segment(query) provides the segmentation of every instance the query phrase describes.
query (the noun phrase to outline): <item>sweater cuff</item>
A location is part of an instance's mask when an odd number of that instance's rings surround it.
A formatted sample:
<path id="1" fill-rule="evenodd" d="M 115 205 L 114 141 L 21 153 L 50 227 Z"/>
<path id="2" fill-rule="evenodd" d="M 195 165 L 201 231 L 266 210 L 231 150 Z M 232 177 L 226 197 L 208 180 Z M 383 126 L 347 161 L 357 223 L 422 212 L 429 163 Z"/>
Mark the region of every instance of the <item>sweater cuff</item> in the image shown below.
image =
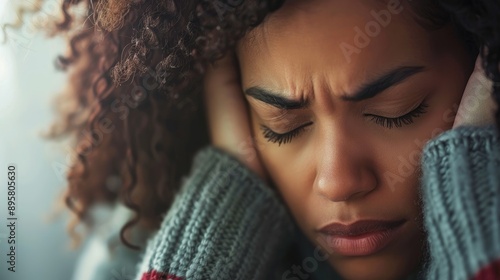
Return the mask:
<path id="1" fill-rule="evenodd" d="M 259 178 L 233 157 L 213 147 L 206 147 L 195 156 L 191 173 L 177 195 L 171 208 L 165 217 L 158 233 L 148 245 L 138 279 L 149 279 L 146 275 L 158 272 L 187 279 L 262 279 L 266 277 L 260 273 L 266 273 L 283 250 L 283 246 L 293 231 L 292 221 L 283 203 L 280 202 L 278 196 Z"/>
<path id="2" fill-rule="evenodd" d="M 500 143 L 498 134 L 493 126 L 486 127 L 460 127 L 445 132 L 427 144 L 423 152 L 423 180 L 422 184 L 423 192 L 425 226 L 428 233 L 430 260 L 427 279 L 470 279 L 479 270 L 500 257 Z"/>

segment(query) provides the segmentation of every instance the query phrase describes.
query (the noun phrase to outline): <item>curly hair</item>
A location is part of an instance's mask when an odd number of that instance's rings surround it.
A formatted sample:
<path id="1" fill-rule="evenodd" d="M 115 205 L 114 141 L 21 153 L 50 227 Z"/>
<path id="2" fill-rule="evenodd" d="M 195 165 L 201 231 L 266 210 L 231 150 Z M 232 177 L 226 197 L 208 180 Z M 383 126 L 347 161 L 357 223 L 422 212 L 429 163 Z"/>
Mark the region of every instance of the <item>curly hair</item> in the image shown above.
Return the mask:
<path id="1" fill-rule="evenodd" d="M 76 238 L 75 226 L 81 221 L 91 225 L 89 209 L 98 202 L 121 202 L 137 214 L 121 228 L 120 237 L 128 247 L 138 248 L 128 242 L 125 234 L 128 229 L 139 222 L 152 228 L 158 228 L 162 217 L 170 206 L 183 178 L 189 170 L 192 158 L 197 150 L 209 142 L 201 96 L 203 75 L 207 65 L 220 58 L 229 50 L 252 28 L 260 24 L 267 15 L 280 7 L 285 0 L 162 0 L 157 1 L 135 0 L 63 0 L 61 8 L 63 18 L 51 28 L 52 34 L 64 34 L 68 36 L 68 52 L 57 59 L 57 67 L 69 73 L 69 82 L 59 101 L 59 120 L 50 131 L 51 138 L 72 137 L 77 154 L 67 175 L 68 187 L 65 196 L 65 203 L 76 215 L 69 232 Z M 500 104 L 500 5 L 499 1 L 471 0 L 409 1 L 419 20 L 436 29 L 452 21 L 460 32 L 471 51 L 481 55 L 488 76 L 493 82 L 493 98 Z M 500 128 L 500 111 L 496 111 L 496 125 Z"/>

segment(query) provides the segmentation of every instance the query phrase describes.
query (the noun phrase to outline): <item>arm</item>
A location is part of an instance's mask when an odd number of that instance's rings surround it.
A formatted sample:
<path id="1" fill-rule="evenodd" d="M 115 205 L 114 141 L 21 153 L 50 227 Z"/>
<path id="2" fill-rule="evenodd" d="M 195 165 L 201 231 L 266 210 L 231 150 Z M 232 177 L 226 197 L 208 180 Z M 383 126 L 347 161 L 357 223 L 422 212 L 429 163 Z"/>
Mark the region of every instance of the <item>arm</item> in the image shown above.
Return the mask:
<path id="1" fill-rule="evenodd" d="M 186 181 L 175 199 L 174 203 L 164 219 L 158 233 L 149 243 L 136 279 L 204 279 L 265 279 L 275 261 L 281 258 L 280 254 L 292 229 L 292 224 L 285 207 L 270 188 L 265 185 L 262 180 L 231 156 L 213 147 L 208 147 L 201 151 L 195 158 L 191 175 Z"/>
<path id="2" fill-rule="evenodd" d="M 500 139 L 494 128 L 490 126 L 481 128 L 467 127 L 461 127 L 445 132 L 435 139 L 431 140 L 425 148 L 423 154 L 423 193 L 425 226 L 428 232 L 430 261 L 427 265 L 427 279 L 500 279 Z"/>

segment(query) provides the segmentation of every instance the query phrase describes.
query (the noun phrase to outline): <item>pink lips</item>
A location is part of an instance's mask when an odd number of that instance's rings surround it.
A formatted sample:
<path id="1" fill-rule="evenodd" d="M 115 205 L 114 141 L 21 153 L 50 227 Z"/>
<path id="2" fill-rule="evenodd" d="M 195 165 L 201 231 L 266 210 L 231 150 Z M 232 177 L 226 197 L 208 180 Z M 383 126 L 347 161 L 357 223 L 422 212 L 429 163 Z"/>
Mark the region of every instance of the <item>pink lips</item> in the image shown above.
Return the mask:
<path id="1" fill-rule="evenodd" d="M 388 245 L 397 235 L 401 227 L 405 222 L 405 220 L 389 221 L 365 220 L 361 220 L 349 225 L 345 225 L 338 223 L 332 223 L 320 229 L 319 232 L 323 235 L 328 246 L 334 251 L 342 255 L 349 256 L 360 256 L 373 254 L 379 251 Z"/>

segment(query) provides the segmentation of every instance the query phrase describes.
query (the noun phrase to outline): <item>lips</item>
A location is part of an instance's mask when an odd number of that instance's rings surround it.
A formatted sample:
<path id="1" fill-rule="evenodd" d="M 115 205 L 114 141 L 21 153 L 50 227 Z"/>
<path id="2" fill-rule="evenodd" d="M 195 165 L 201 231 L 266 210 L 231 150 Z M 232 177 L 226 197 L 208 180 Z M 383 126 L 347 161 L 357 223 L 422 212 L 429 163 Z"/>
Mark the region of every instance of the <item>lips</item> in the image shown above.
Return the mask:
<path id="1" fill-rule="evenodd" d="M 361 220 L 349 225 L 337 223 L 330 224 L 324 227 L 319 230 L 327 244 L 333 251 L 341 255 L 348 256 L 364 256 L 374 254 L 386 247 L 401 233 L 401 227 L 407 221 L 403 220 L 386 221 L 374 220 Z"/>
<path id="2" fill-rule="evenodd" d="M 328 225 L 324 227 L 319 230 L 320 232 L 328 235 L 341 236 L 355 236 L 364 234 L 372 232 L 381 231 L 393 228 L 398 226 L 405 222 L 405 220 L 384 221 L 380 220 L 361 220 L 349 225 L 337 223 L 333 223 Z"/>

